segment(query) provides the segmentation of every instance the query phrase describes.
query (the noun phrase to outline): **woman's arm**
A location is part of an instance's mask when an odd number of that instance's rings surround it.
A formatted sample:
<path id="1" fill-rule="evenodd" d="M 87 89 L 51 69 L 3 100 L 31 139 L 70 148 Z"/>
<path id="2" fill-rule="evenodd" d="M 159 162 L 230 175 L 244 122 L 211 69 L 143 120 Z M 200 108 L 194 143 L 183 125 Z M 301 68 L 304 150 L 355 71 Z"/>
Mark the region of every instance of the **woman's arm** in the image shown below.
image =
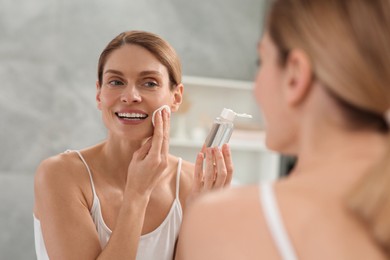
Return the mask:
<path id="1" fill-rule="evenodd" d="M 35 179 L 35 213 L 40 220 L 46 248 L 50 259 L 135 259 L 143 225 L 146 209 L 151 193 L 161 177 L 167 165 L 168 150 L 169 116 L 164 112 L 164 118 L 160 115 L 156 116 L 156 124 L 154 134 L 134 155 L 129 166 L 127 182 L 122 205 L 117 218 L 115 227 L 106 246 L 102 251 L 96 229 L 90 214 L 85 196 L 82 192 L 80 174 L 72 174 L 72 169 L 63 161 L 56 159 L 50 159 L 43 162 L 38 168 Z"/>
<path id="2" fill-rule="evenodd" d="M 82 191 L 82 179 L 75 177 L 73 170 L 64 159 L 64 155 L 60 155 L 46 160 L 41 163 L 36 172 L 34 185 L 35 195 L 35 207 L 34 211 L 35 215 L 40 221 L 41 227 L 46 249 L 50 259 L 95 259 L 101 249 L 95 226 L 90 215 L 86 199 Z M 89 250 L 84 250 L 84 245 Z"/>
<path id="3" fill-rule="evenodd" d="M 168 165 L 169 137 L 170 124 L 169 119 L 170 115 L 165 109 L 155 114 L 155 126 L 153 136 L 137 151 L 134 154 L 128 170 L 128 175 L 123 203 L 117 219 L 117 223 L 109 241 L 106 247 L 98 259 L 135 259 L 144 221 L 146 209 L 151 193 L 161 179 L 164 172 Z"/>

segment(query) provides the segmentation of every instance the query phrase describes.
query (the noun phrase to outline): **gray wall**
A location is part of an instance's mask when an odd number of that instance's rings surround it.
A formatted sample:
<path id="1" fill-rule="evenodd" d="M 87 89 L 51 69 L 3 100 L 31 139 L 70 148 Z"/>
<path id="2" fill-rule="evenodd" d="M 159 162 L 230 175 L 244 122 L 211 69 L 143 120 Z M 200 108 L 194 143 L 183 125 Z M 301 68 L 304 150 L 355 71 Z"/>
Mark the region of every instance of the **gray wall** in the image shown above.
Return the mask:
<path id="1" fill-rule="evenodd" d="M 95 106 L 95 91 L 96 67 L 98 56 L 109 40 L 122 31 L 133 29 L 147 30 L 157 33 L 170 42 L 180 55 L 185 75 L 246 80 L 252 80 L 256 69 L 256 44 L 261 32 L 264 0 L 206 0 L 202 1 L 184 0 L 114 0 L 110 1 L 100 0 L 0 0 L 0 178 L 0 259 L 34 259 L 32 210 L 33 202 L 33 177 L 36 166 L 44 158 L 63 151 L 68 148 L 77 149 L 96 143 L 105 137 L 105 130 L 101 122 L 99 113 Z"/>

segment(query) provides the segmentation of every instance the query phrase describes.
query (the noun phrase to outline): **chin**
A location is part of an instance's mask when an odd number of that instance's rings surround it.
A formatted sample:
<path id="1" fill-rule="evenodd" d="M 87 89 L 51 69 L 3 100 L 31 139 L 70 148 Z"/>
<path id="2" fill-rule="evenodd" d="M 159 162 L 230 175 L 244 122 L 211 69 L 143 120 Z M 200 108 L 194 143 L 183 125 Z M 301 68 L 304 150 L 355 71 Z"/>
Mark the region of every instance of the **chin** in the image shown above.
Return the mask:
<path id="1" fill-rule="evenodd" d="M 296 146 L 292 144 L 292 142 L 285 140 L 277 139 L 279 140 L 271 140 L 273 139 L 267 136 L 265 144 L 268 149 L 284 155 L 293 156 L 294 156 L 298 153 L 297 152 L 295 148 Z"/>
<path id="2" fill-rule="evenodd" d="M 132 141 L 140 141 L 148 138 L 152 136 L 153 134 L 153 129 L 151 128 L 143 131 L 140 129 L 136 129 L 138 130 L 133 129 L 129 131 L 123 131 L 117 132 L 117 135 L 121 138 L 125 140 Z"/>

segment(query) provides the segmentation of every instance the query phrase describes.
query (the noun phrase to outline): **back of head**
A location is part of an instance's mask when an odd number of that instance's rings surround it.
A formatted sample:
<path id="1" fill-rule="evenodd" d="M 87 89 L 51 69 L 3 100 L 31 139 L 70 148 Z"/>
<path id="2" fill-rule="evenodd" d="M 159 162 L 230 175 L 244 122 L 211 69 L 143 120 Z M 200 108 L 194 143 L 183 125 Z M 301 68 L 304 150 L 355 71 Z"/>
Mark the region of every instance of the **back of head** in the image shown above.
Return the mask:
<path id="1" fill-rule="evenodd" d="M 181 65 L 180 60 L 177 54 L 171 45 L 166 41 L 159 36 L 155 34 L 149 32 L 143 31 L 127 31 L 121 33 L 111 40 L 102 52 L 99 59 L 98 66 L 98 80 L 101 85 L 102 75 L 106 61 L 109 55 L 115 50 L 126 44 L 132 44 L 137 45 L 144 48 L 150 52 L 167 68 L 170 82 L 172 88 L 181 83 Z"/>
<path id="2" fill-rule="evenodd" d="M 389 126 L 390 122 L 386 122 L 385 115 L 390 110 L 390 0 L 274 0 L 272 4 L 267 23 L 267 28 L 271 38 L 279 50 L 280 65 L 284 66 L 291 49 L 301 49 L 308 55 L 313 67 L 313 75 L 336 101 L 351 128 L 372 130 L 388 136 L 390 140 Z M 388 152 L 378 163 L 352 192 L 348 204 L 349 208 L 365 221 L 379 245 L 390 255 L 390 141 Z"/>

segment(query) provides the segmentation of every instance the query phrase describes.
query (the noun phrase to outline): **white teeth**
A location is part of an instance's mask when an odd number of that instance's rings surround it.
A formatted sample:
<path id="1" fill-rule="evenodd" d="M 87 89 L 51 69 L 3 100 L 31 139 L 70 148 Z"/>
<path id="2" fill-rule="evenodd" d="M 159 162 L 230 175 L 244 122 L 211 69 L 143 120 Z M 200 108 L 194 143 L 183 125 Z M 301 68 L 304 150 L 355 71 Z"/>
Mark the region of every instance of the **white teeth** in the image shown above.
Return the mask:
<path id="1" fill-rule="evenodd" d="M 118 113 L 116 114 L 120 117 L 131 118 L 146 118 L 147 116 L 146 114 L 136 113 Z"/>

